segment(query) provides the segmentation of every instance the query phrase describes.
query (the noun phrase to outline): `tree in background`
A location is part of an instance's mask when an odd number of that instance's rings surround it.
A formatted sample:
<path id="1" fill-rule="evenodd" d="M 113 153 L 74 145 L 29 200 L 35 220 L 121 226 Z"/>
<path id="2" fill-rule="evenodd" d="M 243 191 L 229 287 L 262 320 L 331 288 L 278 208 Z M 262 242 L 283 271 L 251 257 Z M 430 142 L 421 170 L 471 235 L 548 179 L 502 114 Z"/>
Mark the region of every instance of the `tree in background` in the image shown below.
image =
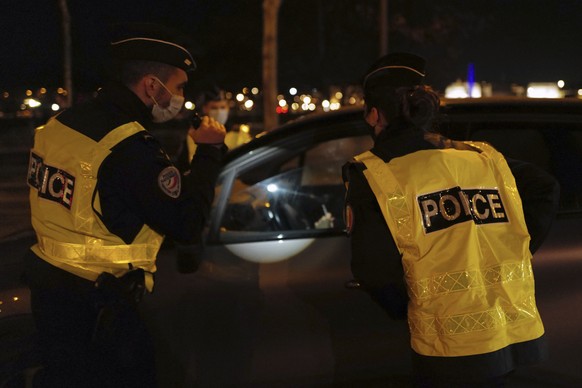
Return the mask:
<path id="1" fill-rule="evenodd" d="M 67 0 L 58 0 L 59 7 L 61 14 L 61 24 L 63 48 L 63 79 L 66 92 L 65 99 L 65 108 L 71 106 L 73 99 L 72 61 L 72 50 L 70 26 L 71 23 Z"/>

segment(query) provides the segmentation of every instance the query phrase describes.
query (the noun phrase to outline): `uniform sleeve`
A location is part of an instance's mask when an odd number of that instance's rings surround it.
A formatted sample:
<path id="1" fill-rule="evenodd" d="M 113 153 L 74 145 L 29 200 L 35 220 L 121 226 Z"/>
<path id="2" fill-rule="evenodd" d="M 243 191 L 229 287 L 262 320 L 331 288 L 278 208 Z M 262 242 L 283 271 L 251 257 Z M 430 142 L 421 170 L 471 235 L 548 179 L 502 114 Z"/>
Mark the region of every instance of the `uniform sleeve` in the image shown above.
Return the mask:
<path id="1" fill-rule="evenodd" d="M 212 146 L 202 146 L 193 160 L 190 171 L 183 175 L 171 163 L 157 141 L 149 137 L 138 136 L 127 140 L 115 148 L 110 156 L 105 160 L 99 173 L 98 188 L 101 204 L 103 221 L 110 231 L 120 237 L 127 243 L 131 243 L 145 223 L 159 233 L 179 242 L 188 244 L 198 242 L 212 205 L 215 183 L 219 172 L 221 156 L 224 152 Z"/>
<path id="2" fill-rule="evenodd" d="M 351 164 L 346 167 L 346 176 L 349 182 L 349 186 L 346 198 L 346 206 L 350 206 L 352 215 L 351 238 L 351 250 L 352 256 L 351 269 L 354 276 L 361 284 L 363 289 L 394 319 L 402 319 L 406 318 L 408 299 L 404 279 L 401 257 L 374 195 L 361 171 L 357 168 L 357 164 Z"/>
<path id="3" fill-rule="evenodd" d="M 560 194 L 560 189 L 559 184 L 554 177 L 540 168 L 530 163 L 511 159 L 506 159 L 514 177 L 522 202 L 526 224 L 531 238 L 530 245 L 530 250 L 533 255 L 542 244 L 548 234 L 558 209 Z"/>

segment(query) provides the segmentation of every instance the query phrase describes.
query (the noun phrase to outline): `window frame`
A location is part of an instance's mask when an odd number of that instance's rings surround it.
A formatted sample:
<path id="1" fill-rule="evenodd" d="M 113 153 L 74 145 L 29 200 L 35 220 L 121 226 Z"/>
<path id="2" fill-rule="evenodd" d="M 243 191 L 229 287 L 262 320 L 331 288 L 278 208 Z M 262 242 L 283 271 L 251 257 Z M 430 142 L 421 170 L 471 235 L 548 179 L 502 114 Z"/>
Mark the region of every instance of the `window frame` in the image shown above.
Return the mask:
<path id="1" fill-rule="evenodd" d="M 320 237 L 328 237 L 344 235 L 346 231 L 339 229 L 317 229 L 274 231 L 260 231 L 254 232 L 242 231 L 221 231 L 220 227 L 229 201 L 236 177 L 262 164 L 268 163 L 276 158 L 282 157 L 291 159 L 321 143 L 333 140 L 352 137 L 369 136 L 368 130 L 361 116 L 350 116 L 351 120 L 335 121 L 328 123 L 324 121 L 317 121 L 308 126 L 304 126 L 295 132 L 292 127 L 281 128 L 289 135 L 273 134 L 274 141 L 268 141 L 256 148 L 252 149 L 232 160 L 225 165 L 217 181 L 217 193 L 211 214 L 207 237 L 207 244 L 227 244 L 288 239 L 298 239 Z"/>

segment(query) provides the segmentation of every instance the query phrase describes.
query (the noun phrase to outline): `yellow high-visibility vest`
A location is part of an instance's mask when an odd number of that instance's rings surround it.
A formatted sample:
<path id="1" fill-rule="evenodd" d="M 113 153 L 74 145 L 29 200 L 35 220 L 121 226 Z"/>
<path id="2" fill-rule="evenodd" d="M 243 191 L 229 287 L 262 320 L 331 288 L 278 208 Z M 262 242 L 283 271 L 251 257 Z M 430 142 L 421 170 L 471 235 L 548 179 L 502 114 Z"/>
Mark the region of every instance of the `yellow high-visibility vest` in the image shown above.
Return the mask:
<path id="1" fill-rule="evenodd" d="M 53 265 L 88 280 L 95 281 L 101 272 L 108 272 L 120 277 L 131 268 L 141 268 L 150 274 L 156 271 L 155 260 L 164 238 L 145 224 L 132 243 L 128 245 L 119 237 L 109 232 L 98 216 L 101 212 L 99 194 L 96 189 L 99 167 L 115 145 L 132 135 L 145 130 L 138 122 L 127 123 L 109 132 L 104 138 L 97 142 L 53 118 L 44 126 L 37 128 L 35 135 L 34 146 L 31 151 L 28 173 L 32 224 L 37 236 L 37 243 L 31 248 L 37 256 Z M 153 284 L 153 277 L 149 275 L 146 279 L 146 286 L 151 291 Z"/>
<path id="2" fill-rule="evenodd" d="M 512 344 L 539 338 L 545 331 L 535 303 L 534 283 L 529 246 L 530 239 L 525 222 L 521 200 L 512 174 L 503 156 L 488 144 L 479 142 L 465 142 L 475 151 L 451 149 L 422 150 L 385 162 L 368 151 L 354 158 L 367 166 L 364 174 L 377 199 L 392 235 L 401 254 L 409 296 L 408 319 L 411 336 L 411 346 L 419 354 L 429 356 L 465 356 L 493 352 Z"/>

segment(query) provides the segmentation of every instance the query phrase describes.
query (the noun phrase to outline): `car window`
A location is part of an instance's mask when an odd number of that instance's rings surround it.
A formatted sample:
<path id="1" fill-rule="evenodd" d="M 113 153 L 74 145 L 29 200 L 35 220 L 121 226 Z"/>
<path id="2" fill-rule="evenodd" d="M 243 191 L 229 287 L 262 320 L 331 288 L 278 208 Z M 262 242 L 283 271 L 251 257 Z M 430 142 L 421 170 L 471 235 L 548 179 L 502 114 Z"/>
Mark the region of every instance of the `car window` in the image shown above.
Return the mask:
<path id="1" fill-rule="evenodd" d="M 534 163 L 552 174 L 560 182 L 561 195 L 559 213 L 564 214 L 577 213 L 582 212 L 582 125 L 576 124 L 541 124 L 537 125 L 530 125 L 534 129 L 514 128 L 479 129 L 474 131 L 470 137 L 474 140 L 482 140 L 493 144 L 500 152 L 509 157 Z"/>
<path id="2" fill-rule="evenodd" d="M 306 234 L 334 231 L 340 233 L 344 231 L 343 210 L 344 189 L 341 173 L 342 166 L 355 155 L 372 147 L 372 141 L 368 135 L 324 141 L 306 149 L 299 149 L 284 157 L 277 155 L 266 159 L 249 169 L 239 172 L 234 178 L 231 192 L 220 225 L 221 240 L 228 240 L 228 236 L 233 237 L 231 233 L 239 233 L 258 232 L 272 233 L 274 231 L 302 231 Z M 240 241 L 241 234 L 234 239 Z"/>
<path id="3" fill-rule="evenodd" d="M 501 130 L 491 129 L 474 131 L 472 138 L 475 140 L 481 140 L 496 145 L 496 149 L 505 155 L 510 156 L 515 159 L 527 161 L 535 164 L 547 171 L 551 173 L 550 162 L 550 151 L 542 133 L 540 131 L 531 129 L 513 129 L 509 128 Z"/>

